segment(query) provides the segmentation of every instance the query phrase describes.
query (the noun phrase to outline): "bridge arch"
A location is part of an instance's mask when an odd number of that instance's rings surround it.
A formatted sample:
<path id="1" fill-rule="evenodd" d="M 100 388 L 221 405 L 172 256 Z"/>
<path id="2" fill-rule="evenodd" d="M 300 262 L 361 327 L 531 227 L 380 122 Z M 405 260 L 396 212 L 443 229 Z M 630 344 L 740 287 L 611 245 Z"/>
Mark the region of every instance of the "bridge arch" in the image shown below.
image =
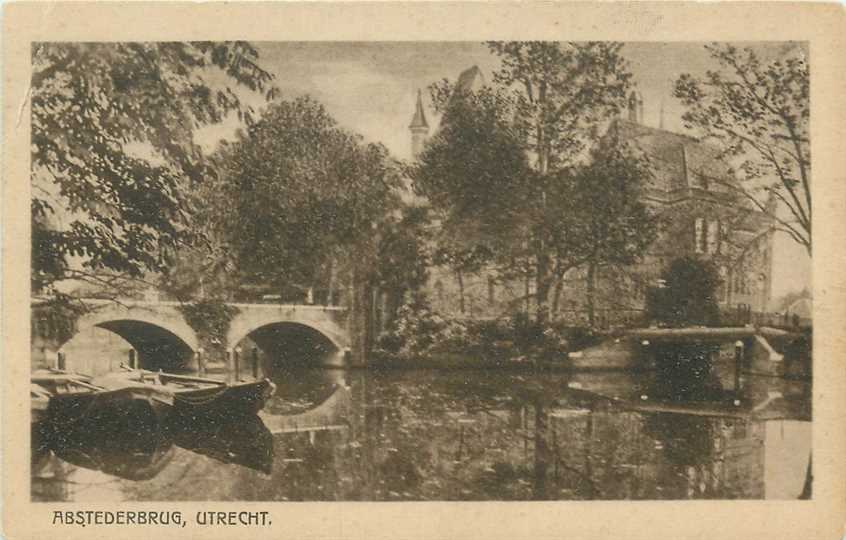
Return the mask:
<path id="1" fill-rule="evenodd" d="M 77 338 L 96 328 L 107 330 L 119 336 L 137 351 L 139 364 L 144 369 L 171 371 L 185 371 L 193 369 L 194 353 L 199 347 L 198 336 L 176 309 L 158 307 L 109 305 L 95 308 L 92 312 L 82 316 L 77 322 L 75 335 L 62 344 L 60 349 L 66 349 Z M 88 371 L 95 372 L 103 370 L 93 366 Z M 113 368 L 116 359 L 107 359 Z M 127 357 L 118 360 L 125 362 Z"/>
<path id="2" fill-rule="evenodd" d="M 235 347 L 248 337 L 265 353 L 265 357 L 273 362 L 286 357 L 290 359 L 298 355 L 303 356 L 320 357 L 323 364 L 337 366 L 342 365 L 344 352 L 348 349 L 348 341 L 345 333 L 337 323 L 319 309 L 284 309 L 257 308 L 242 311 L 231 322 L 227 337 L 228 347 Z"/>

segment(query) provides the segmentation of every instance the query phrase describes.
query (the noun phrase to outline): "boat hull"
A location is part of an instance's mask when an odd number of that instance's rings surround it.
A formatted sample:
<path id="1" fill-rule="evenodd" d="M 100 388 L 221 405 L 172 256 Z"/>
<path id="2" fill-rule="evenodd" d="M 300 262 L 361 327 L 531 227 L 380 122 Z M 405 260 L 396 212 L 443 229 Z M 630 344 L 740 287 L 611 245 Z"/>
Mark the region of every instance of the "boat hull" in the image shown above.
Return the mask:
<path id="1" fill-rule="evenodd" d="M 174 393 L 173 404 L 174 414 L 180 417 L 222 416 L 229 417 L 237 417 L 255 415 L 264 407 L 267 401 L 275 393 L 275 385 L 270 381 L 266 379 L 261 381 L 237 383 L 216 387 L 182 390 Z"/>
<path id="2" fill-rule="evenodd" d="M 142 388 L 126 388 L 99 392 L 82 392 L 52 396 L 48 407 L 47 428 L 49 435 L 49 446 L 57 456 L 67 461 L 89 468 L 98 469 L 120 477 L 131 478 L 138 476 L 138 471 L 148 469 L 149 456 L 158 456 L 160 448 L 168 446 L 167 419 L 173 406 L 156 392 Z M 144 463 L 136 463 L 139 459 Z"/>

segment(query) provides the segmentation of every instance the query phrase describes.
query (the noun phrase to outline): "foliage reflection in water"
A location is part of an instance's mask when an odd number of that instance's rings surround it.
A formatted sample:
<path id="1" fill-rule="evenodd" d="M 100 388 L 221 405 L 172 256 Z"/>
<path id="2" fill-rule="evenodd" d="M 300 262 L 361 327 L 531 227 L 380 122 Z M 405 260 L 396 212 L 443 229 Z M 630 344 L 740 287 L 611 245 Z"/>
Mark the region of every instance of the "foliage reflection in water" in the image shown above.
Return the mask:
<path id="1" fill-rule="evenodd" d="M 734 394 L 729 375 L 718 370 L 705 381 L 707 403 L 656 401 L 660 389 L 670 382 L 661 371 L 650 373 L 537 374 L 469 371 L 388 371 L 296 370 L 277 374 L 277 395 L 251 423 L 215 427 L 175 436 L 160 470 L 149 479 L 130 480 L 113 476 L 115 471 L 53 454 L 33 468 L 33 500 L 307 500 L 482 500 L 764 498 L 786 499 L 810 496 L 810 394 L 808 382 L 747 377 L 741 395 Z"/>

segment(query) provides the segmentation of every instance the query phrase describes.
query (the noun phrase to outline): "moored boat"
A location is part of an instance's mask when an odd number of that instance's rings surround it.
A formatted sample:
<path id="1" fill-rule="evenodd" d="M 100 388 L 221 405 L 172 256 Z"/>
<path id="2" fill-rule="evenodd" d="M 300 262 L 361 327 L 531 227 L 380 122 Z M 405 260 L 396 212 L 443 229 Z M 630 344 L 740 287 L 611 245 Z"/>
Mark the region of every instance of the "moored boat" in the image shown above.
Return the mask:
<path id="1" fill-rule="evenodd" d="M 46 411 L 39 414 L 40 418 L 38 435 L 46 439 L 46 443 L 57 455 L 69 452 L 86 453 L 87 442 L 102 437 L 117 448 L 132 448 L 157 440 L 157 433 L 165 432 L 167 416 L 172 406 L 172 398 L 164 388 L 154 388 L 148 385 L 128 382 L 110 375 L 95 378 L 59 370 L 38 370 L 31 375 L 32 382 L 48 394 L 39 393 L 38 406 L 47 398 Z"/>
<path id="2" fill-rule="evenodd" d="M 174 414 L 178 417 L 198 419 L 205 416 L 216 416 L 235 417 L 247 415 L 254 415 L 264 407 L 267 401 L 275 392 L 276 386 L 268 379 L 230 383 L 216 379 L 134 369 L 124 366 L 125 372 L 121 375 L 127 380 L 161 390 L 169 395 Z"/>

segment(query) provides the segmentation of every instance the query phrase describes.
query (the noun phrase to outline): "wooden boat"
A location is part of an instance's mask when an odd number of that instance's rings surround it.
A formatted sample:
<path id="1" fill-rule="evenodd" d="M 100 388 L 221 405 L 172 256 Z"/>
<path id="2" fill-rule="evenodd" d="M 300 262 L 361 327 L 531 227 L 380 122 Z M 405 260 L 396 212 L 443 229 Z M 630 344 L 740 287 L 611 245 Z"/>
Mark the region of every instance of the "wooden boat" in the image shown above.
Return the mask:
<path id="1" fill-rule="evenodd" d="M 160 443 L 166 430 L 166 421 L 171 408 L 169 397 L 165 391 L 144 384 L 128 382 L 117 377 L 107 376 L 96 378 L 58 370 L 39 370 L 31 375 L 32 383 L 37 385 L 49 394 L 46 411 L 39 423 L 41 432 L 48 441 L 49 448 L 58 456 L 74 455 L 103 454 L 100 450 L 95 452 L 88 447 L 102 440 L 107 453 L 118 455 L 124 451 L 134 451 L 138 448 Z"/>
<path id="2" fill-rule="evenodd" d="M 212 416 L 234 417 L 254 415 L 263 408 L 267 401 L 275 392 L 276 386 L 268 379 L 230 383 L 216 379 L 142 370 L 122 366 L 125 371 L 121 375 L 128 381 L 149 386 L 167 395 L 174 415 L 178 419 L 186 419 L 197 420 L 203 417 Z"/>

